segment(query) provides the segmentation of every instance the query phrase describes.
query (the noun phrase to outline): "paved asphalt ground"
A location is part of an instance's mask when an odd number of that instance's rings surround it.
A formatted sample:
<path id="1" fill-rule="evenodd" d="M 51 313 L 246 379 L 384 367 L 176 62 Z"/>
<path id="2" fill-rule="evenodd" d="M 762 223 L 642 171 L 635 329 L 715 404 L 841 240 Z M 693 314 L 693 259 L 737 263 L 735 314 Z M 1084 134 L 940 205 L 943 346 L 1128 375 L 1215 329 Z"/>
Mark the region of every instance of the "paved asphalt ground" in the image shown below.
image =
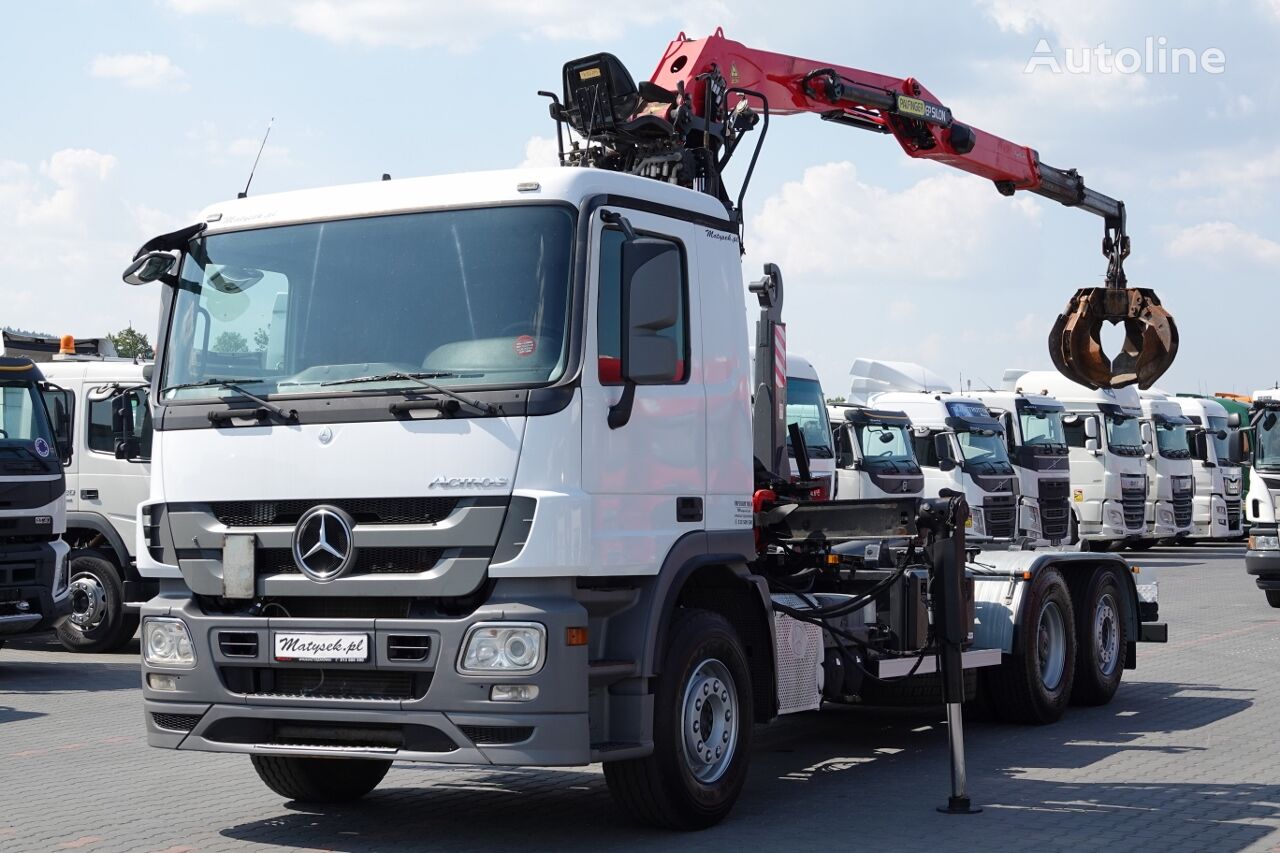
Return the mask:
<path id="1" fill-rule="evenodd" d="M 985 812 L 975 816 L 940 816 L 947 788 L 946 739 L 939 711 L 891 712 L 855 710 L 803 715 L 757 730 L 750 780 L 730 820 L 706 832 L 684 837 L 635 826 L 611 803 L 598 766 L 558 770 L 497 770 L 397 765 L 377 791 L 357 805 L 318 810 L 283 802 L 259 782 L 246 757 L 152 750 L 144 745 L 135 648 L 115 655 L 79 656 L 66 653 L 48 635 L 12 643 L 0 652 L 0 851 L 178 851 L 325 849 L 342 851 L 475 850 L 617 850 L 676 846 L 684 850 L 823 850 L 873 845 L 882 850 L 1125 850 L 1280 851 L 1280 724 L 1280 610 L 1272 610 L 1244 572 L 1241 547 L 1204 547 L 1139 554 L 1144 580 L 1156 575 L 1161 583 L 1161 615 L 1170 625 L 1170 644 L 1139 648 L 1139 665 L 1107 708 L 1074 709 L 1056 726 L 1030 728 L 971 719 L 968 728 L 970 790 Z"/>

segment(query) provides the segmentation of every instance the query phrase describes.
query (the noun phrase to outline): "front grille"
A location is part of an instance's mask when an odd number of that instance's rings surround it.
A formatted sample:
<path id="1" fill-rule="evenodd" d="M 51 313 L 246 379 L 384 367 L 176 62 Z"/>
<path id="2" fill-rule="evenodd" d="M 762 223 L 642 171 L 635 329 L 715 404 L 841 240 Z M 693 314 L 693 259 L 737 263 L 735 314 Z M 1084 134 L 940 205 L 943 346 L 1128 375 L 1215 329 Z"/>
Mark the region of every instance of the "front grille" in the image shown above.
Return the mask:
<path id="1" fill-rule="evenodd" d="M 35 584 L 37 575 L 37 569 L 34 563 L 26 562 L 17 562 L 4 565 L 0 565 L 0 586 L 17 586 Z"/>
<path id="2" fill-rule="evenodd" d="M 533 735 L 534 727 L 528 726 L 498 726 L 462 725 L 458 727 L 462 733 L 477 746 L 506 745 L 520 743 L 529 739 Z"/>
<path id="3" fill-rule="evenodd" d="M 1226 498 L 1228 524 L 1232 529 L 1239 528 L 1241 521 L 1241 502 L 1239 498 Z"/>
<path id="4" fill-rule="evenodd" d="M 1052 501 L 1060 499 L 1065 501 L 1069 498 L 1070 485 L 1069 481 L 1064 479 L 1058 479 L 1056 480 L 1042 480 L 1039 484 L 1039 496 L 1042 503 L 1046 501 Z"/>
<path id="5" fill-rule="evenodd" d="M 385 671 L 366 669 L 279 667 L 221 667 L 220 671 L 227 690 L 249 696 L 283 698 L 317 698 L 397 701 L 423 698 L 429 686 L 432 674 L 406 671 Z"/>
<path id="6" fill-rule="evenodd" d="M 1042 534 L 1049 539 L 1062 539 L 1067 535 L 1069 528 L 1070 508 L 1067 500 L 1063 498 L 1050 501 L 1041 500 L 1040 507 Z"/>
<path id="7" fill-rule="evenodd" d="M 1126 530 L 1141 530 L 1145 528 L 1145 490 L 1123 490 L 1121 499 Z"/>
<path id="8" fill-rule="evenodd" d="M 178 732 L 190 732 L 200 720 L 200 715 L 188 714 L 157 713 L 153 712 L 151 716 L 154 724 L 161 729 Z"/>
<path id="9" fill-rule="evenodd" d="M 1016 529 L 1017 508 L 1013 496 L 993 496 L 986 499 L 983 506 L 987 535 L 997 538 L 1011 538 L 1015 535 Z"/>
<path id="10" fill-rule="evenodd" d="M 435 497 L 410 497 L 406 498 L 373 498 L 337 499 L 328 501 L 304 499 L 272 501 L 230 501 L 212 502 L 211 509 L 221 523 L 230 527 L 241 526 L 294 525 L 306 511 L 320 504 L 335 506 L 347 512 L 358 524 L 418 524 L 435 523 L 449 516 L 459 503 L 457 498 Z"/>
<path id="11" fill-rule="evenodd" d="M 1192 520 L 1192 510 L 1193 500 L 1191 492 L 1185 493 L 1175 493 L 1172 500 L 1175 524 L 1179 528 L 1191 526 Z"/>
<path id="12" fill-rule="evenodd" d="M 409 617 L 412 600 L 407 598 L 298 596 L 272 598 L 266 612 L 271 616 L 282 616 L 288 618 L 374 619 L 379 618 L 400 619 Z"/>
<path id="13" fill-rule="evenodd" d="M 256 658 L 258 655 L 259 644 L 257 634 L 250 632 L 231 632 L 223 631 L 218 634 L 219 649 L 225 657 Z"/>
<path id="14" fill-rule="evenodd" d="M 438 548 L 395 547 L 358 548 L 353 566 L 348 570 L 347 575 L 398 573 L 420 573 L 435 568 L 444 551 Z M 257 549 L 255 556 L 255 570 L 262 575 L 300 573 L 293 558 L 291 549 Z"/>

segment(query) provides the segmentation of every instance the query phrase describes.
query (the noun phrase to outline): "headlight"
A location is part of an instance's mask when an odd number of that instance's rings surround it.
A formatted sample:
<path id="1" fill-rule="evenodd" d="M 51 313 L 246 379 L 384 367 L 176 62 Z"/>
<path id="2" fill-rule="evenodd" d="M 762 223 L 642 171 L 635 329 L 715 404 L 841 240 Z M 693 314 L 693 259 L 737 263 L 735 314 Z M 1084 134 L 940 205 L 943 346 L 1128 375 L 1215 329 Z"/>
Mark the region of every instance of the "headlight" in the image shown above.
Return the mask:
<path id="1" fill-rule="evenodd" d="M 183 668 L 194 668 L 196 660 L 191 636 L 184 622 L 173 618 L 150 618 L 143 622 L 143 640 L 142 644 L 144 660 L 149 665 Z"/>
<path id="2" fill-rule="evenodd" d="M 1249 536 L 1248 546 L 1250 550 L 1280 550 L 1280 536 L 1270 535 Z"/>
<path id="3" fill-rule="evenodd" d="M 540 669 L 543 662 L 543 650 L 545 646 L 545 627 L 535 623 L 492 623 L 472 625 L 465 638 L 458 664 L 458 671 L 465 674 L 532 673 Z"/>
<path id="4" fill-rule="evenodd" d="M 983 534 L 985 530 L 983 511 L 980 507 L 970 507 L 970 517 L 966 521 L 966 528 L 977 534 Z"/>

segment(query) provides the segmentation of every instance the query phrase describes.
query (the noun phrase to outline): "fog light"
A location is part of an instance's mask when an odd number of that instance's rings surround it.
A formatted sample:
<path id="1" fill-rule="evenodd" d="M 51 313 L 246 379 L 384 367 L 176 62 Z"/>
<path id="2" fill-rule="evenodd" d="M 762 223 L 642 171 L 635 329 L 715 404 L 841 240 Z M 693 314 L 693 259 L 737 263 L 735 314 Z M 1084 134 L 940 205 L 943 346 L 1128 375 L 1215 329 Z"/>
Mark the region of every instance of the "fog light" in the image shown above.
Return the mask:
<path id="1" fill-rule="evenodd" d="M 491 701 L 507 701 L 511 702 L 528 701 L 535 699 L 538 695 L 539 689 L 536 685 L 524 684 L 499 684 L 492 687 L 490 697 Z"/>
<path id="2" fill-rule="evenodd" d="M 170 618 L 149 618 L 143 622 L 143 638 L 142 645 L 144 661 L 150 665 L 169 667 L 194 668 L 196 660 L 192 640 L 185 623 L 178 619 Z"/>
<path id="3" fill-rule="evenodd" d="M 514 673 L 532 673 L 540 669 L 543 661 L 542 652 L 545 646 L 545 627 L 536 623 L 491 623 L 474 625 L 470 628 L 464 640 L 457 667 L 462 674 Z"/>
<path id="4" fill-rule="evenodd" d="M 1123 526 L 1123 521 L 1124 521 L 1122 512 L 1115 510 L 1109 510 L 1107 514 L 1108 522 L 1114 526 Z"/>
<path id="5" fill-rule="evenodd" d="M 158 673 L 148 673 L 147 678 L 148 686 L 152 689 L 160 691 L 176 691 L 178 687 L 179 676 L 175 675 Z"/>

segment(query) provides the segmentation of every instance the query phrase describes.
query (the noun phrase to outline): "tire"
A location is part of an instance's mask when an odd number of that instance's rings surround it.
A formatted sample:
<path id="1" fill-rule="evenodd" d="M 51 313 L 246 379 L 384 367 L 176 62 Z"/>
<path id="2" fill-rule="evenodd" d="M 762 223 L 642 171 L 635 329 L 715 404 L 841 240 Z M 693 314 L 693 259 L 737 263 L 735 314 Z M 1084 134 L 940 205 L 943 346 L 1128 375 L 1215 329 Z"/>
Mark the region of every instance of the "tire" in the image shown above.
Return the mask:
<path id="1" fill-rule="evenodd" d="M 709 611 L 681 608 L 674 617 L 654 697 L 654 751 L 648 757 L 604 763 L 605 777 L 613 799 L 641 822 L 666 828 L 684 830 L 704 829 L 720 822 L 730 811 L 746 779 L 753 719 L 752 692 L 747 660 L 737 633 L 723 616 Z M 699 756 L 703 745 L 723 751 L 708 762 Z"/>
<path id="2" fill-rule="evenodd" d="M 1124 592 L 1116 572 L 1109 568 L 1098 568 L 1090 579 L 1083 598 L 1078 601 L 1076 610 L 1077 662 L 1071 698 L 1072 705 L 1101 706 L 1109 703 L 1118 689 L 1122 679 L 1128 638 L 1123 610 Z"/>
<path id="3" fill-rule="evenodd" d="M 69 559 L 69 579 L 72 601 L 72 614 L 55 629 L 58 639 L 67 650 L 80 653 L 107 652 L 117 650 L 131 640 L 139 625 L 139 615 L 125 611 L 121 570 L 115 563 L 95 552 L 76 552 Z"/>
<path id="4" fill-rule="evenodd" d="M 1054 722 L 1062 716 L 1071 698 L 1077 654 L 1074 613 L 1068 588 L 1062 576 L 1056 569 L 1048 568 L 1036 573 L 1023 597 L 1023 612 L 1014 632 L 1013 653 L 1005 656 L 1003 662 L 985 673 L 989 693 L 995 714 L 1006 722 L 1045 724 Z"/>
<path id="5" fill-rule="evenodd" d="M 1264 590 L 1266 598 L 1269 605 L 1273 608 L 1280 608 L 1280 590 Z"/>
<path id="6" fill-rule="evenodd" d="M 257 755 L 251 755 L 252 765 L 262 781 L 274 792 L 287 799 L 305 803 L 333 804 L 355 801 L 372 791 L 383 780 L 391 765 L 391 760 L 357 759 L 335 759 Z"/>

